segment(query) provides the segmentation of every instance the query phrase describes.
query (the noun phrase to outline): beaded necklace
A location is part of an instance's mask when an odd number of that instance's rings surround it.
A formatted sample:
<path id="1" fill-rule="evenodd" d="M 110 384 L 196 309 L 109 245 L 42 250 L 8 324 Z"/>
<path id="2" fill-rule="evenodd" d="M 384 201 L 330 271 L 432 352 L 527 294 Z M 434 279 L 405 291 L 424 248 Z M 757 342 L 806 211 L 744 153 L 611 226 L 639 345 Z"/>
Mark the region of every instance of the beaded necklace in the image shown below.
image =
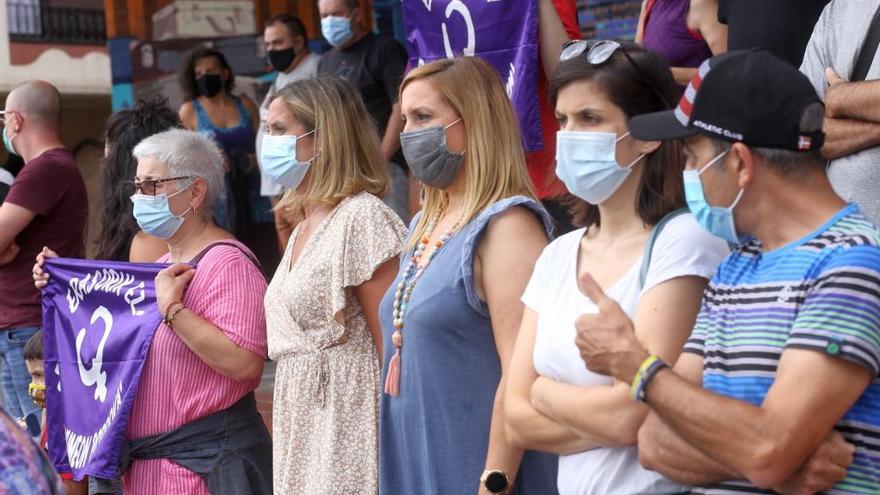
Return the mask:
<path id="1" fill-rule="evenodd" d="M 427 227 L 424 235 L 417 246 L 405 269 L 402 277 L 396 289 L 393 305 L 393 323 L 395 330 L 392 336 L 392 343 L 395 348 L 395 352 L 390 361 L 384 388 L 385 393 L 394 396 L 399 396 L 400 368 L 401 351 L 403 344 L 403 337 L 402 332 L 404 325 L 404 320 L 411 295 L 417 282 L 427 269 L 433 259 L 441 250 L 456 231 L 461 223 L 463 217 L 459 217 L 452 227 L 435 242 L 436 248 L 428 257 L 424 265 L 420 267 L 418 266 L 427 247 L 430 242 L 430 238 L 436 226 L 436 221 L 432 221 Z"/>

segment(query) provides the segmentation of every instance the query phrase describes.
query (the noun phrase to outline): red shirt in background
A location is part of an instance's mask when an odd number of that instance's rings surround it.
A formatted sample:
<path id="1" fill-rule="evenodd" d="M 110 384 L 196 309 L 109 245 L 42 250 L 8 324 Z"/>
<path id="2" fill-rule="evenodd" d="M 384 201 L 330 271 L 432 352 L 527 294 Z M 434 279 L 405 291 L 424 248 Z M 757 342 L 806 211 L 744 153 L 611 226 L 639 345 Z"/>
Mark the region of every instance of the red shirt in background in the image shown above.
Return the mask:
<path id="1" fill-rule="evenodd" d="M 543 71 L 542 65 L 539 60 L 538 92 L 541 106 L 540 115 L 544 146 L 543 151 L 528 152 L 526 156 L 528 171 L 539 198 L 544 199 L 555 197 L 566 192 L 565 187 L 555 175 L 555 151 L 557 126 L 554 109 L 549 103 L 547 93 L 547 80 Z M 574 0 L 553 0 L 554 6 L 565 28 L 567 34 L 570 39 L 580 39 L 581 35 L 577 17 L 577 8 Z"/>
<path id="2" fill-rule="evenodd" d="M 26 164 L 11 187 L 5 201 L 34 212 L 36 216 L 14 240 L 20 248 L 20 253 L 13 261 L 0 267 L 0 329 L 35 326 L 42 326 L 40 291 L 33 285 L 32 270 L 37 255 L 44 245 L 57 252 L 60 257 L 84 258 L 84 233 L 88 211 L 86 188 L 83 179 L 70 151 L 60 148 L 47 151 Z"/>

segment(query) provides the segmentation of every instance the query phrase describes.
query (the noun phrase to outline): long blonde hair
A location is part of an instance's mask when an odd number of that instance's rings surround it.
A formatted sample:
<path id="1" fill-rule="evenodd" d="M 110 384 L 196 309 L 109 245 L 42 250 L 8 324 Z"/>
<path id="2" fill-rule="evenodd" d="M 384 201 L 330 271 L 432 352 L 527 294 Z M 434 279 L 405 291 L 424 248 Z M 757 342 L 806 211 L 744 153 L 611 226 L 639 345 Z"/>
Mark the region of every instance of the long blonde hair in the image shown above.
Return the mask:
<path id="1" fill-rule="evenodd" d="M 291 188 L 285 194 L 277 207 L 297 219 L 301 219 L 304 213 L 303 208 L 306 201 L 333 207 L 349 196 L 362 192 L 367 192 L 381 197 L 385 193 L 388 182 L 387 166 L 380 151 L 377 131 L 358 92 L 352 85 L 336 75 L 326 75 L 292 83 L 280 90 L 277 97 L 282 99 L 291 115 L 305 127 L 307 132 L 315 131 L 316 156 L 309 169 L 307 190 L 300 194 Z"/>
<path id="2" fill-rule="evenodd" d="M 466 224 L 492 203 L 511 196 L 520 195 L 536 198 L 527 170 L 517 117 L 498 73 L 486 62 L 473 56 L 454 59 L 442 59 L 413 69 L 401 84 L 400 95 L 412 81 L 426 80 L 456 112 L 461 117 L 466 133 L 466 140 L 463 169 L 465 176 L 465 192 L 466 196 L 461 225 Z M 430 222 L 437 219 L 448 206 L 448 195 L 441 189 L 423 185 L 424 202 L 421 216 L 406 249 L 411 249 L 425 233 Z"/>

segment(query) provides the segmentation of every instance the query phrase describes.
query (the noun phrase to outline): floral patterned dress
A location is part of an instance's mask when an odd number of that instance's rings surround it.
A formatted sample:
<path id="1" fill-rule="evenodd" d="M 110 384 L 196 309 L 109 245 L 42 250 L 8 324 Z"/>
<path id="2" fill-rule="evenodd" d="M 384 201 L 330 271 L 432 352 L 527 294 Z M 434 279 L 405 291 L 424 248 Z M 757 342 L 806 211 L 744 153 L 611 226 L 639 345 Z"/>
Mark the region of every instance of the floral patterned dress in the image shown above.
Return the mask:
<path id="1" fill-rule="evenodd" d="M 291 266 L 291 248 L 298 235 L 296 229 L 265 297 L 270 359 L 277 361 L 273 410 L 273 483 L 275 493 L 320 495 L 327 494 L 375 494 L 378 490 L 378 406 L 380 387 L 380 366 L 374 341 L 353 288 L 369 280 L 380 265 L 400 253 L 406 232 L 403 222 L 379 198 L 367 193 L 360 193 L 344 200 L 333 209 L 307 242 L 297 260 Z"/>

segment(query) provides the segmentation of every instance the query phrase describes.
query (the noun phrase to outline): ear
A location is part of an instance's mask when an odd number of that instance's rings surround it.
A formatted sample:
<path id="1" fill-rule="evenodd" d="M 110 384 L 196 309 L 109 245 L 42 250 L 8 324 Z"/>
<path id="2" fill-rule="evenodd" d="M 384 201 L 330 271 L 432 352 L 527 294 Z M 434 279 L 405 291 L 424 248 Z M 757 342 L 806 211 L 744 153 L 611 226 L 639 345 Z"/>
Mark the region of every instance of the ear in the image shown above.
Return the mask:
<path id="1" fill-rule="evenodd" d="M 636 140 L 638 149 L 641 154 L 648 155 L 658 150 L 662 144 L 662 141 L 644 141 Z"/>
<path id="2" fill-rule="evenodd" d="M 728 159 L 734 161 L 729 165 L 733 167 L 737 177 L 738 186 L 743 189 L 747 188 L 752 184 L 755 179 L 756 171 L 756 158 L 750 147 L 740 142 L 736 142 L 731 148 Z"/>
<path id="3" fill-rule="evenodd" d="M 208 188 L 207 182 L 204 178 L 198 177 L 190 187 L 190 204 L 194 211 L 199 211 L 204 205 L 207 198 Z"/>
<path id="4" fill-rule="evenodd" d="M 363 24 L 362 11 L 360 7 L 355 7 L 352 11 L 352 18 L 355 23 L 359 26 L 363 26 Z"/>
<path id="5" fill-rule="evenodd" d="M 227 69 L 223 69 L 222 72 L 222 77 L 225 84 L 229 79 L 230 77 L 230 70 Z"/>
<path id="6" fill-rule="evenodd" d="M 293 45 L 296 52 L 299 52 L 303 50 L 307 45 L 307 38 L 304 36 L 297 36 L 294 40 L 294 41 Z"/>

